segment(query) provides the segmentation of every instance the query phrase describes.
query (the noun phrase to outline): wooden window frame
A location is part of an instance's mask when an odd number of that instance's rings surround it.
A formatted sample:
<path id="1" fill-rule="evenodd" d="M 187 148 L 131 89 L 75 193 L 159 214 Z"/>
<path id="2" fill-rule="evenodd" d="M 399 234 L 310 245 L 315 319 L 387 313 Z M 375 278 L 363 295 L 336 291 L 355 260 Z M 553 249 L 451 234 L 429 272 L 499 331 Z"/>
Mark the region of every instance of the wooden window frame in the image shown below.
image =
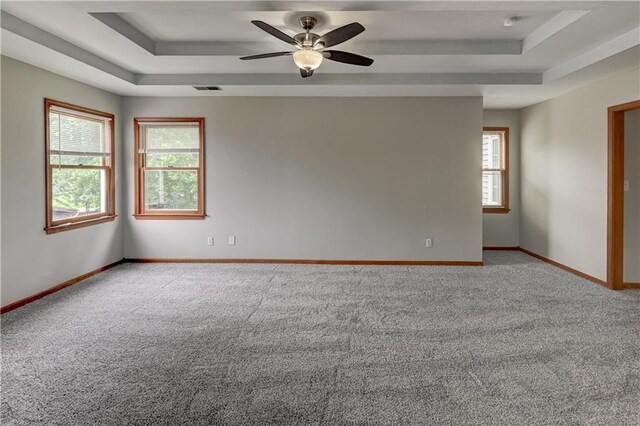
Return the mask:
<path id="1" fill-rule="evenodd" d="M 132 215 L 139 220 L 202 220 L 206 217 L 205 212 L 205 139 L 204 117 L 187 117 L 183 118 L 173 117 L 155 117 L 153 118 L 134 118 L 134 147 L 135 169 L 134 173 L 135 179 L 135 213 Z M 155 123 L 159 124 L 182 123 L 193 123 L 198 125 L 199 129 L 199 163 L 197 168 L 185 168 L 183 169 L 198 170 L 198 205 L 197 210 L 146 210 L 144 199 L 144 181 L 143 177 L 144 171 L 148 169 L 144 165 L 145 159 L 144 154 L 139 152 L 141 145 L 141 132 L 144 128 L 144 124 L 153 124 Z M 183 168 L 169 168 L 173 170 L 182 170 Z M 164 168 L 155 167 L 151 168 L 160 170 Z"/>
<path id="2" fill-rule="evenodd" d="M 483 213 L 494 214 L 506 214 L 510 212 L 509 203 L 509 127 L 483 127 L 483 132 L 503 132 L 504 136 L 502 144 L 502 152 L 501 150 L 503 167 L 499 169 L 482 169 L 482 172 L 489 171 L 498 171 L 502 173 L 502 182 L 503 206 L 487 206 L 483 205 Z"/>
<path id="3" fill-rule="evenodd" d="M 51 99 L 44 98 L 45 166 L 45 233 L 51 234 L 89 226 L 112 221 L 117 217 L 115 213 L 116 194 L 115 175 L 116 156 L 115 149 L 115 118 L 114 114 L 109 113 Z M 49 114 L 51 107 L 58 107 L 78 112 L 77 118 L 92 120 L 86 114 L 105 118 L 109 121 L 103 125 L 103 136 L 109 149 L 109 157 L 102 157 L 102 166 L 84 166 L 52 165 L 50 161 L 51 155 L 49 136 L 50 128 Z M 96 169 L 105 170 L 107 175 L 107 182 L 106 211 L 101 213 L 53 221 L 53 193 L 52 188 L 54 167 L 61 168 L 88 169 Z M 74 116 L 74 113 L 65 113 L 65 115 Z"/>

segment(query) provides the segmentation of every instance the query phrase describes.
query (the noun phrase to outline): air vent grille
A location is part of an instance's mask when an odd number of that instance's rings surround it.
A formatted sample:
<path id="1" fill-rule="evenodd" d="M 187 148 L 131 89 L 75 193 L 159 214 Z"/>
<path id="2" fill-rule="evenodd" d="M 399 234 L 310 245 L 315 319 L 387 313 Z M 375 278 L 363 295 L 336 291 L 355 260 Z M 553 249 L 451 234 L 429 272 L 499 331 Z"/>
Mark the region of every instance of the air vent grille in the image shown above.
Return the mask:
<path id="1" fill-rule="evenodd" d="M 203 91 L 220 91 L 223 89 L 219 86 L 193 86 L 196 90 Z"/>

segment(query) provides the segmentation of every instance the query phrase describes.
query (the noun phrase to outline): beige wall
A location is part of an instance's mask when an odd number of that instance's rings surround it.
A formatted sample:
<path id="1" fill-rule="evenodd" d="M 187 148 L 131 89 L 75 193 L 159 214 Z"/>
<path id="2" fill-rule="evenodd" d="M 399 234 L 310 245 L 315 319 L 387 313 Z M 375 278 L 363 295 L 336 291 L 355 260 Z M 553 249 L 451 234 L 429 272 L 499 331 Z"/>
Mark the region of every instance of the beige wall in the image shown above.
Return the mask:
<path id="1" fill-rule="evenodd" d="M 483 111 L 481 98 L 123 98 L 2 56 L 1 258 L 2 306 L 123 257 L 371 259 L 404 260 L 481 260 L 481 246 L 520 246 L 602 279 L 606 276 L 606 196 L 607 150 L 606 107 L 640 98 L 638 69 L 519 111 Z M 114 222 L 52 235 L 44 234 L 43 97 L 51 98 L 116 113 L 117 148 L 120 161 L 117 174 L 119 219 Z M 203 221 L 137 221 L 133 219 L 133 139 L 132 118 L 138 116 L 202 116 L 206 117 L 207 219 Z M 480 132 L 483 125 L 511 127 L 511 215 L 480 215 Z M 627 255 L 625 280 L 637 281 L 629 267 L 633 252 Z M 225 244 L 228 234 L 238 237 L 235 247 Z M 425 249 L 424 238 L 434 238 L 434 248 Z M 630 176 L 632 190 L 639 188 L 638 177 Z M 207 247 L 206 237 L 215 236 L 215 246 Z M 628 218 L 635 214 L 627 212 L 627 228 L 634 226 Z"/>
<path id="2" fill-rule="evenodd" d="M 521 115 L 521 205 L 520 246 L 600 279 L 606 280 L 607 197 L 607 107 L 640 98 L 640 72 L 636 69 L 539 104 L 523 109 Z"/>
<path id="3" fill-rule="evenodd" d="M 260 258 L 446 260 L 478 261 L 482 259 L 481 165 L 482 98 L 216 98 L 124 98 L 126 182 L 133 182 L 133 136 L 132 121 L 134 117 L 205 116 L 206 123 L 206 221 L 137 221 L 132 218 L 133 186 L 127 185 L 125 258 Z M 227 235 L 236 235 L 236 246 L 227 245 Z M 433 238 L 434 248 L 425 248 L 426 237 Z M 207 235 L 216 239 L 213 248 L 206 245 Z"/>
<path id="4" fill-rule="evenodd" d="M 520 203 L 520 114 L 519 110 L 484 110 L 484 126 L 491 127 L 509 127 L 509 202 L 511 211 L 506 214 L 483 214 L 483 247 L 518 247 L 520 242 L 519 229 Z"/>
<path id="5" fill-rule="evenodd" d="M 3 306 L 110 263 L 122 259 L 122 245 L 120 219 L 112 222 L 50 235 L 43 230 L 45 225 L 44 140 L 44 124 L 43 99 L 47 97 L 116 114 L 116 135 L 119 135 L 121 98 L 108 93 L 3 56 L 1 60 L 2 125 L 1 134 L 1 243 L 2 247 L 1 268 L 1 302 Z M 116 182 L 120 185 L 120 170 L 116 168 Z M 117 203 L 117 214 L 122 214 L 121 203 Z M 117 137 L 117 152 L 122 146 Z"/>
<path id="6" fill-rule="evenodd" d="M 624 283 L 640 283 L 640 110 L 633 110 L 625 113 L 625 180 L 629 181 L 629 191 L 624 193 Z"/>
<path id="7" fill-rule="evenodd" d="M 216 257 L 481 261 L 482 229 L 480 175 L 481 98 L 310 98 L 123 98 L 2 56 L 1 245 L 1 302 L 3 306 L 127 256 L 201 258 Z M 117 221 L 50 235 L 44 233 L 44 142 L 43 99 L 47 97 L 116 114 L 117 196 Z M 134 116 L 182 116 L 206 117 L 207 219 L 203 221 L 135 221 L 133 217 L 133 137 L 132 120 Z M 225 244 L 228 234 L 238 237 L 235 247 Z M 215 246 L 207 247 L 206 236 L 215 236 Z M 433 238 L 434 248 L 425 248 L 426 237 Z"/>

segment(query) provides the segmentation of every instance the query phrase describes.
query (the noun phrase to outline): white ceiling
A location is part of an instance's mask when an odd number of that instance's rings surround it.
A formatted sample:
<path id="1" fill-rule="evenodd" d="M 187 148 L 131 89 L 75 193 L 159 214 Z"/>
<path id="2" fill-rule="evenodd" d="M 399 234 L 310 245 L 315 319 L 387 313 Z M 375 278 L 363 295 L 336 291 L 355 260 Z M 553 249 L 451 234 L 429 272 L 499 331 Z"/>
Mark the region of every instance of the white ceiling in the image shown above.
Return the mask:
<path id="1" fill-rule="evenodd" d="M 640 66 L 640 1 L 611 2 L 593 1 L 447 1 L 333 1 L 161 1 L 66 1 L 2 1 L 2 54 L 123 95 L 170 96 L 484 96 L 485 108 L 520 108 L 587 84 Z M 290 50 L 289 46 L 252 25 L 250 20 L 262 20 L 291 35 L 301 31 L 295 21 L 306 13 L 319 19 L 315 32 L 322 33 L 357 20 L 367 31 L 336 48 L 372 57 L 376 61 L 369 69 L 326 61 L 311 79 L 301 79 L 290 57 L 241 62 L 237 57 L 250 54 Z M 221 85 L 223 92 L 197 92 L 192 85 Z M 503 27 L 504 18 L 518 15 L 519 20 L 514 27 Z"/>

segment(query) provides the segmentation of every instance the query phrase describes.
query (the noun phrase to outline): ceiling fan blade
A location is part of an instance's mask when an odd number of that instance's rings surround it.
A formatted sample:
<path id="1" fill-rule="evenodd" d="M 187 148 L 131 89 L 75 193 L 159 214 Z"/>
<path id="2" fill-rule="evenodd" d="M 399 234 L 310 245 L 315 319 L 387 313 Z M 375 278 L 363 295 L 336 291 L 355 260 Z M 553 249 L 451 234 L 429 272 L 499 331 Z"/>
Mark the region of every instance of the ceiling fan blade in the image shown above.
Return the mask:
<path id="1" fill-rule="evenodd" d="M 302 78 L 312 77 L 314 70 L 310 70 L 302 69 L 301 67 L 300 71 Z"/>
<path id="2" fill-rule="evenodd" d="M 238 59 L 244 60 L 248 60 L 261 59 L 275 57 L 283 56 L 287 56 L 293 54 L 293 52 L 273 52 L 275 53 L 270 53 L 254 55 L 247 56 L 241 57 Z"/>
<path id="3" fill-rule="evenodd" d="M 298 42 L 293 38 L 281 31 L 262 21 L 257 20 L 253 20 L 252 23 L 259 28 L 273 36 L 285 42 L 295 46 L 300 46 Z"/>
<path id="4" fill-rule="evenodd" d="M 350 39 L 363 32 L 365 29 L 360 23 L 356 22 L 340 27 L 329 32 L 325 34 L 318 39 L 315 44 L 322 43 L 325 48 L 337 45 L 346 41 Z"/>
<path id="5" fill-rule="evenodd" d="M 322 52 L 326 59 L 332 60 L 338 62 L 354 65 L 363 66 L 370 66 L 375 60 L 366 57 L 351 53 L 342 51 L 330 50 L 326 50 Z"/>

